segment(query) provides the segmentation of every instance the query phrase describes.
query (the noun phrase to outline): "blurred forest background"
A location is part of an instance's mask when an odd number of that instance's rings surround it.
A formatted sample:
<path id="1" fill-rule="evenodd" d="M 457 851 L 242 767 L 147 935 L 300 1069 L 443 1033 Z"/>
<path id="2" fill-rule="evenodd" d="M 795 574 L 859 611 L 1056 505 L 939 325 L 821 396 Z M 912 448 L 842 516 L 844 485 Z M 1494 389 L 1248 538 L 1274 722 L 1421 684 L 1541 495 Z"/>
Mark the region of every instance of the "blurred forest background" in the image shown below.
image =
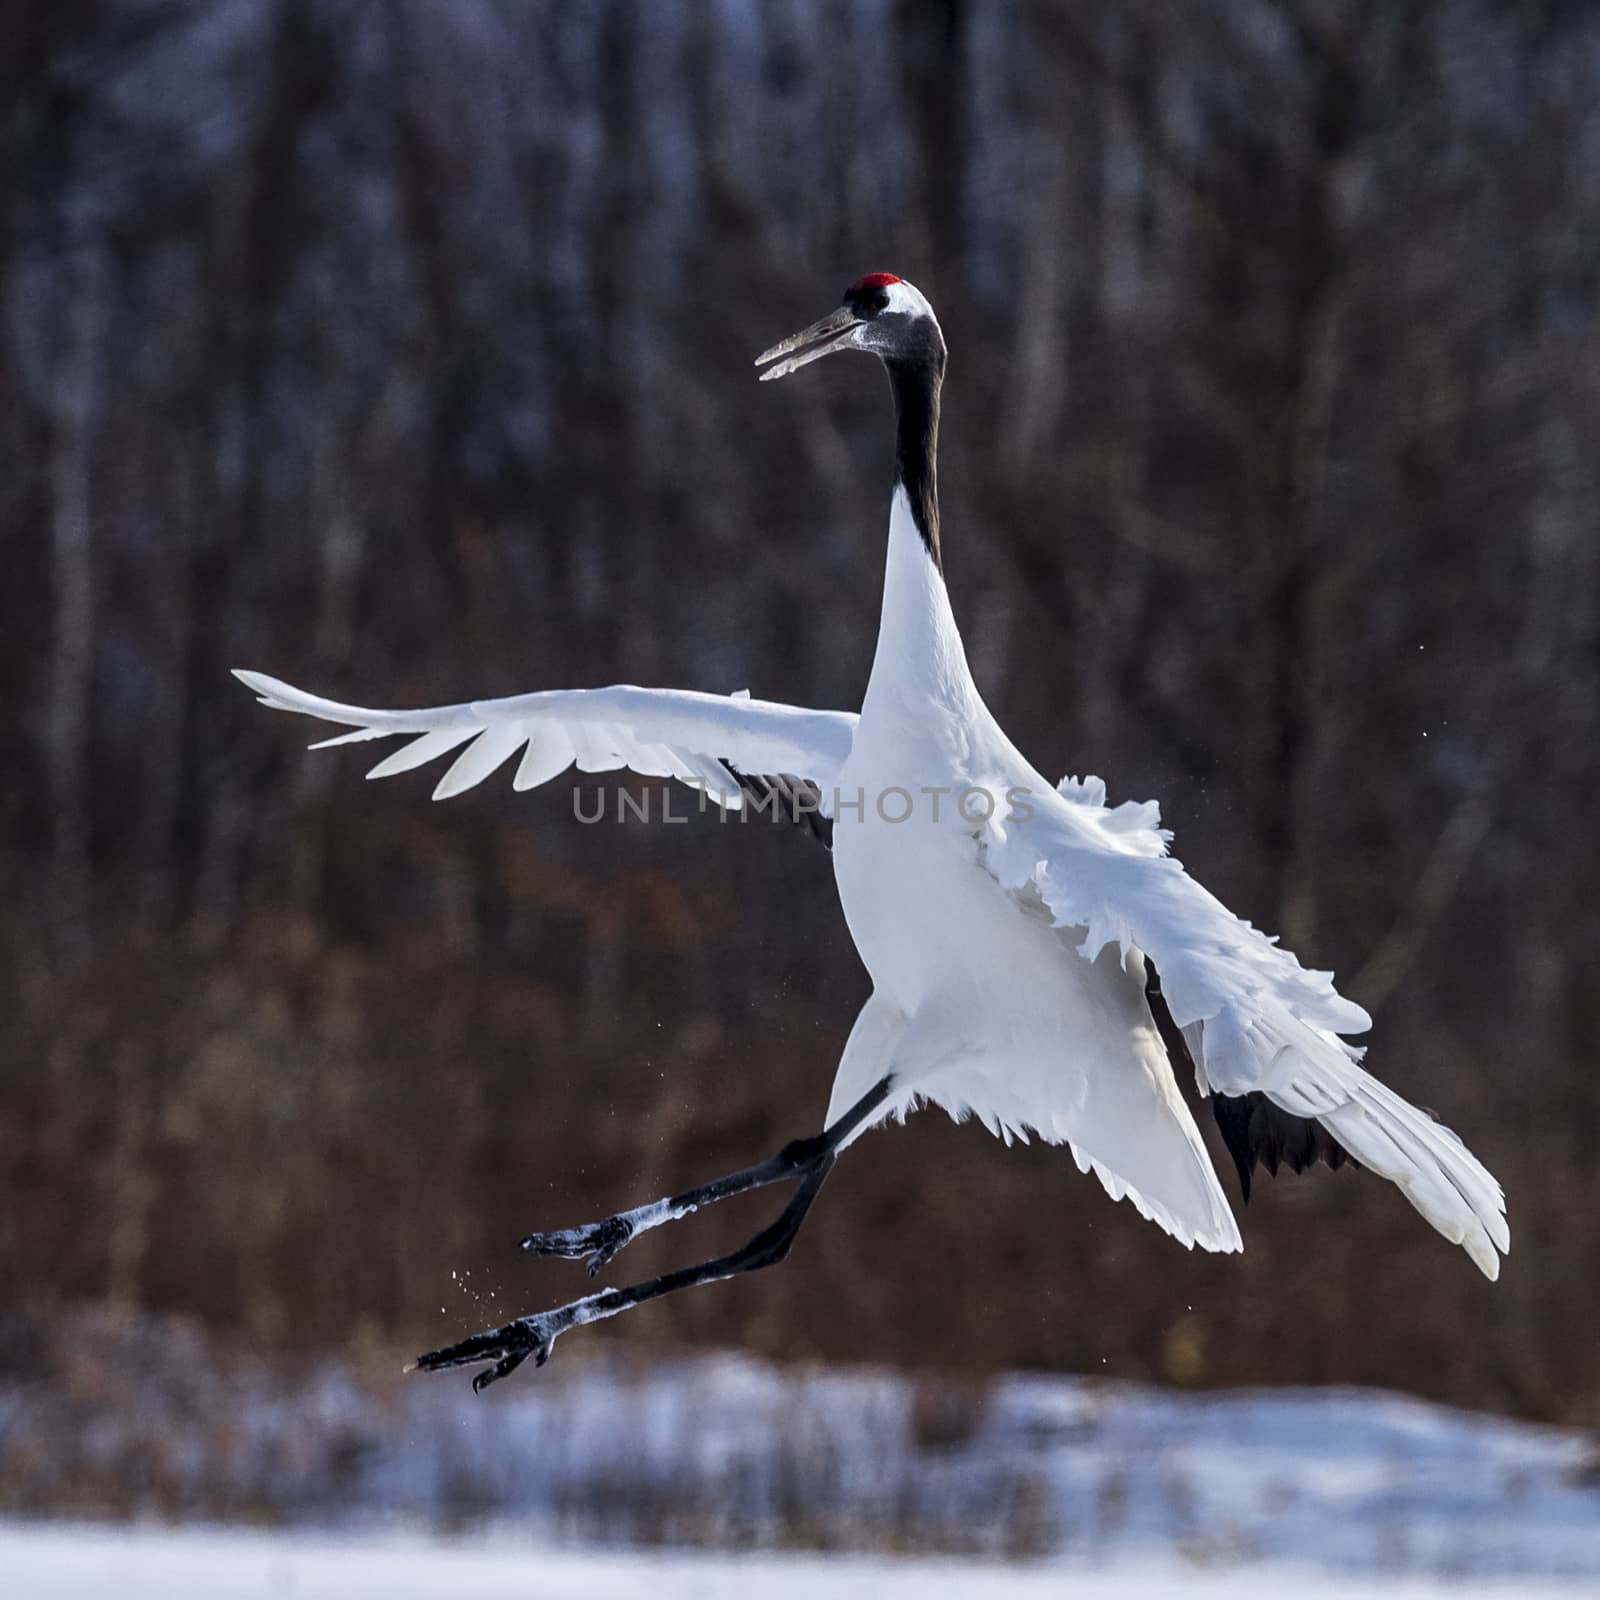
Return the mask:
<path id="1" fill-rule="evenodd" d="M 623 680 L 857 706 L 874 644 L 889 472 L 889 405 L 865 360 L 758 392 L 750 359 L 876 268 L 913 278 L 938 306 L 951 349 L 943 480 L 948 575 L 981 688 L 1044 771 L 1104 774 L 1115 799 L 1158 796 L 1190 869 L 1376 1013 L 1370 1064 L 1457 1129 L 1507 1186 L 1515 1249 L 1492 1288 L 1386 1185 L 1352 1171 L 1264 1182 L 1246 1211 L 1243 1260 L 1187 1255 L 1050 1149 L 1012 1150 L 930 1113 L 858 1147 L 783 1270 L 676 1298 L 583 1336 L 972 1369 L 1035 1366 L 1193 1384 L 1364 1381 L 1550 1419 L 1600 1422 L 1600 1232 L 1596 1228 L 1600 909 L 1592 819 L 1600 762 L 1600 11 L 1588 4 L 1346 0 L 446 3 L 43 1 L 12 7 L 0 69 L 0 899 L 0 1273 L 8 1299 L 181 1310 L 269 1349 L 348 1348 L 377 1361 L 581 1292 L 580 1271 L 515 1255 L 522 1231 L 578 1222 L 755 1158 L 816 1124 L 850 1019 L 866 993 L 821 852 L 787 829 L 575 826 L 569 786 L 428 804 L 426 777 L 366 787 L 362 754 L 303 755 L 310 728 L 261 711 L 227 672 L 247 664 L 351 700 L 404 705 Z M 771 1209 L 764 1199 L 641 1241 L 616 1282 L 743 1238 Z"/>

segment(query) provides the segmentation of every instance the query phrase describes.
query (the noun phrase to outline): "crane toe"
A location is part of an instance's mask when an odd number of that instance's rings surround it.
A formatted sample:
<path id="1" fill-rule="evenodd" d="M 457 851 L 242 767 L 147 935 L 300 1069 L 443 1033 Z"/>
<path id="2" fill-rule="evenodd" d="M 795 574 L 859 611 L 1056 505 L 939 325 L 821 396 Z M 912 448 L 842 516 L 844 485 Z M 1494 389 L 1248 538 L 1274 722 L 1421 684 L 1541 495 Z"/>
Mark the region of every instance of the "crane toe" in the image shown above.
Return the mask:
<path id="1" fill-rule="evenodd" d="M 635 1227 L 626 1215 L 615 1215 L 594 1223 L 575 1228 L 533 1233 L 520 1240 L 520 1249 L 532 1255 L 575 1259 L 588 1256 L 587 1271 L 592 1278 L 634 1237 Z"/>
<path id="2" fill-rule="evenodd" d="M 491 1384 L 509 1375 L 532 1356 L 535 1366 L 543 1366 L 548 1360 L 559 1327 L 550 1325 L 551 1313 L 540 1313 L 476 1335 L 419 1356 L 408 1370 L 437 1371 L 458 1366 L 492 1362 L 493 1366 L 473 1377 L 473 1393 L 479 1393 Z"/>

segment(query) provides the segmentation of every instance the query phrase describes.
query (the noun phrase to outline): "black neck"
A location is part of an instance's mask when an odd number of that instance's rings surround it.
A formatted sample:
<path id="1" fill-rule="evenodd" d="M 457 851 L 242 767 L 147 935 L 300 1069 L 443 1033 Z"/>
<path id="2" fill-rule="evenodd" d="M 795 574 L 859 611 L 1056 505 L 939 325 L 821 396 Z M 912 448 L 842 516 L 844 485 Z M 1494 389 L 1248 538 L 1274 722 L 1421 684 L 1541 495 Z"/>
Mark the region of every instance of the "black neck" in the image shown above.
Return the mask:
<path id="1" fill-rule="evenodd" d="M 943 369 L 942 351 L 938 358 L 885 361 L 895 402 L 897 423 L 895 477 L 897 485 L 905 489 L 911 512 L 935 568 L 942 572 L 936 459 Z"/>

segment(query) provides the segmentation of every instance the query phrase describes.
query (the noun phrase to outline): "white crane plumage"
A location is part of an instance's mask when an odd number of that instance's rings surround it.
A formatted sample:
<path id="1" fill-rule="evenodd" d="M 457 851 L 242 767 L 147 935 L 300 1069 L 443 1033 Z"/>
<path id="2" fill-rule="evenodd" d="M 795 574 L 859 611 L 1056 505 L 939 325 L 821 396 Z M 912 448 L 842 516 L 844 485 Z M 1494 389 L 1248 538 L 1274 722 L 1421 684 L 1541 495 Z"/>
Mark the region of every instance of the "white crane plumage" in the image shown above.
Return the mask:
<path id="1" fill-rule="evenodd" d="M 985 706 L 969 670 L 942 573 L 935 468 L 944 340 L 929 303 L 912 285 L 886 273 L 853 284 L 839 310 L 761 356 L 771 379 L 839 350 L 866 350 L 883 360 L 896 401 L 897 446 L 883 606 L 876 653 L 860 716 L 731 696 L 631 687 L 551 691 L 418 711 L 375 711 L 322 699 L 252 671 L 237 674 L 268 705 L 352 727 L 325 745 L 407 735 L 408 742 L 367 774 L 388 777 L 456 752 L 433 797 L 459 795 L 519 755 L 513 787 L 529 789 L 566 771 L 628 770 L 685 781 L 728 808 L 778 794 L 831 818 L 835 876 L 849 927 L 874 984 L 837 1067 L 825 1132 L 741 1173 L 582 1228 L 529 1236 L 534 1254 L 589 1255 L 593 1272 L 636 1234 L 731 1193 L 783 1180 L 799 1185 L 782 1218 L 735 1255 L 537 1314 L 419 1359 L 428 1368 L 489 1361 L 478 1387 L 533 1357 L 542 1363 L 559 1333 L 666 1292 L 781 1260 L 838 1152 L 870 1126 L 927 1100 L 1000 1133 L 1067 1143 L 1079 1165 L 1186 1246 L 1240 1251 L 1240 1232 L 1174 1076 L 1172 1054 L 1191 1060 L 1201 1093 L 1217 1096 L 1218 1118 L 1246 1189 L 1255 1160 L 1351 1159 L 1396 1183 L 1419 1212 L 1493 1279 L 1509 1243 L 1501 1188 L 1452 1132 L 1371 1077 L 1343 1036 L 1366 1031 L 1368 1014 L 1204 890 L 1169 853 L 1154 802 L 1107 807 L 1099 779 L 1049 784 L 1014 747 Z"/>

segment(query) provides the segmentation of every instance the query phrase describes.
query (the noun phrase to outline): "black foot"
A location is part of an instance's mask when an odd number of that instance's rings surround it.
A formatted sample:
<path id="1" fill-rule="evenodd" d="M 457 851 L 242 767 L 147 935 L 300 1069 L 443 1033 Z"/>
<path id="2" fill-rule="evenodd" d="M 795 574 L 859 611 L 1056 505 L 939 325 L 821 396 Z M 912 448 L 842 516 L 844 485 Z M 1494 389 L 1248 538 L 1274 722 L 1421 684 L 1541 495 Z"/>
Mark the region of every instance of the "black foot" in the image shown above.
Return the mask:
<path id="1" fill-rule="evenodd" d="M 552 1325 L 552 1313 L 544 1313 L 519 1319 L 498 1329 L 478 1334 L 454 1344 L 419 1356 L 412 1368 L 431 1371 L 484 1362 L 494 1362 L 489 1370 L 478 1373 L 472 1380 L 473 1392 L 479 1393 L 493 1383 L 509 1375 L 532 1356 L 536 1366 L 543 1366 L 549 1358 L 555 1338 L 562 1328 Z"/>
<path id="2" fill-rule="evenodd" d="M 567 1329 L 619 1314 L 658 1297 L 775 1265 L 783 1260 L 834 1163 L 838 1145 L 886 1100 L 895 1080 L 887 1075 L 820 1136 L 793 1142 L 773 1158 L 693 1189 L 579 1228 L 531 1234 L 520 1242 L 529 1254 L 573 1258 L 587 1256 L 590 1275 L 597 1273 L 637 1234 L 678 1219 L 719 1200 L 781 1182 L 796 1182 L 796 1189 L 780 1217 L 735 1252 L 623 1288 L 605 1290 L 557 1308 L 526 1317 L 418 1357 L 413 1367 L 429 1371 L 480 1363 L 493 1364 L 472 1380 L 475 1393 L 513 1372 L 532 1356 L 537 1367 L 548 1361 L 555 1339 Z"/>
<path id="3" fill-rule="evenodd" d="M 588 1255 L 587 1269 L 590 1276 L 595 1276 L 634 1237 L 635 1227 L 626 1215 L 617 1215 L 583 1227 L 530 1234 L 521 1241 L 521 1248 L 532 1255 L 555 1256 L 573 1259 Z"/>

